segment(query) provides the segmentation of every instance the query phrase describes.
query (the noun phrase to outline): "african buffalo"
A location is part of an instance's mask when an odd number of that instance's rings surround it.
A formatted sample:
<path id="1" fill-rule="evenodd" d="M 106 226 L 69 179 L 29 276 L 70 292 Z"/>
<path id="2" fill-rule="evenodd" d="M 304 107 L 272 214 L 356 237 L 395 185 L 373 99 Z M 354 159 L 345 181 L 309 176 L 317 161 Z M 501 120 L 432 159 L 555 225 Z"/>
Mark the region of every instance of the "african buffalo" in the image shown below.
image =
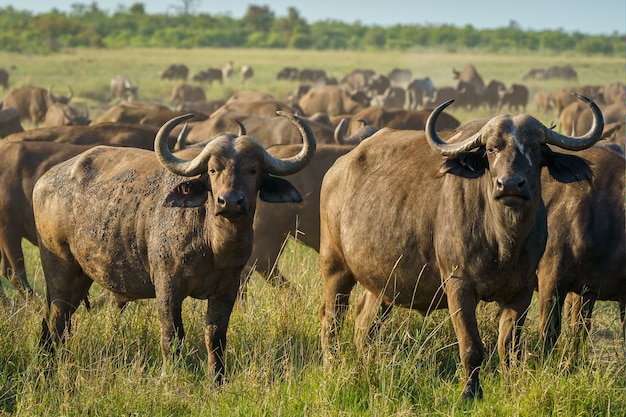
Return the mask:
<path id="1" fill-rule="evenodd" d="M 509 362 L 509 352 L 516 349 L 536 283 L 535 272 L 547 241 L 547 217 L 541 194 L 541 168 L 546 165 L 553 177 L 562 182 L 590 180 L 591 172 L 584 159 L 551 151 L 547 144 L 577 151 L 592 146 L 601 136 L 603 125 L 602 114 L 596 104 L 582 96 L 595 114 L 595 123 L 588 133 L 578 139 L 558 134 L 528 115 L 500 115 L 462 125 L 448 142 L 441 139 L 435 128 L 437 117 L 451 102 L 444 103 L 431 114 L 424 133 L 382 129 L 335 163 L 324 176 L 320 198 L 320 267 L 324 289 L 324 300 L 320 309 L 321 337 L 325 365 L 330 366 L 339 350 L 338 335 L 348 308 L 350 292 L 358 282 L 367 290 L 356 311 L 355 339 L 358 348 L 375 332 L 374 317 L 381 312 L 383 318 L 393 305 L 416 309 L 425 315 L 436 308 L 448 308 L 459 345 L 459 351 L 465 372 L 463 398 L 483 397 L 478 375 L 485 353 L 475 320 L 478 301 L 496 301 L 500 307 L 498 351 L 504 366 Z"/>
<path id="2" fill-rule="evenodd" d="M 577 102 L 576 98 L 571 94 L 576 90 L 572 87 L 563 87 L 554 92 L 553 97 L 554 95 L 555 106 L 557 109 L 557 115 L 561 116 L 561 113 L 565 107 L 572 103 Z"/>
<path id="3" fill-rule="evenodd" d="M 491 80 L 485 88 L 482 99 L 482 104 L 486 106 L 489 110 L 489 111 L 493 112 L 497 110 L 500 100 L 501 91 L 505 91 L 506 89 L 505 85 L 501 81 L 495 80 Z"/>
<path id="4" fill-rule="evenodd" d="M 543 91 L 539 91 L 535 96 L 535 101 L 536 107 L 538 112 L 548 113 L 555 108 L 556 104 L 554 97 L 551 93 Z"/>
<path id="5" fill-rule="evenodd" d="M 44 126 L 46 127 L 80 125 L 89 125 L 91 121 L 88 116 L 88 111 L 86 106 L 85 110 L 80 114 L 77 109 L 68 104 L 52 103 L 47 109 L 44 120 Z"/>
<path id="6" fill-rule="evenodd" d="M 189 72 L 189 68 L 183 64 L 172 64 L 165 70 L 159 73 L 160 79 L 164 80 L 165 79 L 174 80 L 178 79 L 183 80 L 187 80 Z"/>
<path id="7" fill-rule="evenodd" d="M 110 92 L 111 98 L 122 98 L 128 101 L 134 101 L 138 99 L 138 86 L 134 85 L 133 84 L 129 77 L 121 75 L 116 75 L 110 82 Z"/>
<path id="8" fill-rule="evenodd" d="M 450 100 L 454 100 L 457 96 L 457 92 L 456 88 L 449 86 L 445 86 L 434 89 L 432 96 L 423 96 L 423 109 L 432 109 Z"/>
<path id="9" fill-rule="evenodd" d="M 607 142 L 598 142 L 597 146 L 575 153 L 590 163 L 592 177 L 589 183 L 575 183 L 564 186 L 549 180 L 547 173 L 542 175 L 542 193 L 548 216 L 548 240 L 546 249 L 537 269 L 538 285 L 539 331 L 546 352 L 553 347 L 561 331 L 562 319 L 566 294 L 572 292 L 583 296 L 587 301 L 583 308 L 586 328 L 588 332 L 594 300 L 617 300 L 622 306 L 621 316 L 623 322 L 626 303 L 626 258 L 624 204 L 624 174 L 626 165 L 623 151 L 613 151 Z"/>
<path id="10" fill-rule="evenodd" d="M 423 105 L 424 97 L 431 97 L 433 94 L 435 89 L 434 85 L 432 81 L 429 77 L 426 77 L 422 79 L 415 79 L 410 82 L 406 89 L 408 97 L 408 106 L 409 110 L 416 110 Z"/>
<path id="11" fill-rule="evenodd" d="M 387 90 L 391 87 L 391 83 L 389 79 L 386 75 L 380 74 L 375 74 L 369 78 L 367 83 L 364 87 L 358 88 L 352 88 L 351 91 L 358 91 L 360 90 L 365 91 L 371 96 L 375 96 L 384 94 L 386 90 Z"/>
<path id="12" fill-rule="evenodd" d="M 252 67 L 249 65 L 243 65 L 240 70 L 241 79 L 242 83 L 244 83 L 248 80 L 254 75 L 254 71 Z"/>
<path id="13" fill-rule="evenodd" d="M 36 245 L 37 241 L 32 206 L 32 190 L 37 179 L 51 167 L 76 155 L 96 145 L 104 144 L 154 150 L 154 138 L 159 129 L 148 126 L 117 124 L 103 124 L 95 126 L 69 126 L 34 129 L 11 135 L 0 143 L 0 192 L 4 197 L 0 202 L 0 254 L 2 258 L 2 273 L 22 294 L 33 293 L 28 283 L 21 244 L 23 238 Z M 170 137 L 168 145 L 173 149 L 176 138 Z M 0 297 L 5 293 L 0 292 Z"/>
<path id="14" fill-rule="evenodd" d="M 69 96 L 57 96 L 53 94 L 51 86 L 48 90 L 42 88 L 36 87 L 15 88 L 10 91 L 4 96 L 3 101 L 4 106 L 16 108 L 20 114 L 21 120 L 28 120 L 35 126 L 44 120 L 45 115 L 48 108 L 52 103 L 69 104 L 73 96 L 72 88 L 68 86 L 69 92 Z"/>
<path id="15" fill-rule="evenodd" d="M 320 79 L 325 78 L 327 74 L 326 74 L 325 70 L 321 69 L 310 69 L 306 68 L 299 71 L 298 80 L 302 82 L 310 82 L 315 83 Z"/>
<path id="16" fill-rule="evenodd" d="M 602 92 L 604 103 L 608 105 L 615 103 L 624 103 L 625 97 L 625 86 L 623 82 L 619 81 L 617 82 L 610 83 L 604 86 Z"/>
<path id="17" fill-rule="evenodd" d="M 507 89 L 503 89 L 499 90 L 499 99 L 498 106 L 501 111 L 504 105 L 508 105 L 508 111 L 521 111 L 525 112 L 528 101 L 529 93 L 528 87 L 520 84 L 513 84 Z"/>
<path id="18" fill-rule="evenodd" d="M 3 107 L 0 101 L 0 138 L 3 138 L 13 133 L 20 132 L 24 130 L 21 124 L 20 119 L 20 115 L 17 109 L 11 107 L 7 108 Z"/>
<path id="19" fill-rule="evenodd" d="M 400 109 L 404 108 L 406 100 L 406 91 L 403 87 L 391 86 L 385 90 L 383 94 L 380 98 L 381 102 L 381 105 L 385 108 L 391 109 L 395 108 Z"/>
<path id="20" fill-rule="evenodd" d="M 239 112 L 244 114 L 264 116 L 271 117 L 275 116 L 277 111 L 281 111 L 294 114 L 301 110 L 297 106 L 291 105 L 282 100 L 270 99 L 264 100 L 251 100 L 247 101 L 241 100 L 225 103 L 221 108 L 216 111 L 218 114 L 223 111 L 230 112 Z"/>
<path id="21" fill-rule="evenodd" d="M 345 86 L 349 89 L 353 91 L 359 90 L 363 90 L 370 84 L 371 80 L 376 74 L 374 70 L 368 69 L 355 69 L 347 74 L 340 80 L 340 84 Z M 387 77 L 384 78 L 387 79 L 387 84 L 388 82 Z"/>
<path id="22" fill-rule="evenodd" d="M 453 79 L 458 80 L 458 83 L 465 83 L 470 84 L 474 86 L 474 90 L 480 97 L 484 93 L 485 85 L 483 80 L 474 65 L 468 63 L 460 72 L 453 68 Z M 457 89 L 459 89 L 459 84 L 457 84 Z"/>
<path id="23" fill-rule="evenodd" d="M 33 205 L 43 270 L 46 282 L 46 311 L 42 326 L 42 344 L 51 349 L 53 340 L 62 340 L 69 335 L 71 316 L 94 282 L 113 292 L 118 302 L 155 297 L 161 326 L 161 346 L 164 372 L 171 366 L 171 352 L 179 348 L 184 336 L 181 312 L 183 300 L 188 297 L 207 300 L 205 336 L 209 369 L 217 384 L 222 383 L 228 322 L 238 293 L 241 273 L 250 255 L 253 241 L 253 221 L 258 197 L 267 202 L 296 202 L 301 200 L 300 194 L 288 181 L 278 177 L 293 174 L 306 166 L 315 154 L 315 138 L 307 125 L 295 116 L 282 114 L 298 126 L 304 144 L 297 155 L 283 159 L 273 157 L 248 135 L 222 134 L 203 148 L 191 148 L 172 156 L 165 141 L 174 126 L 189 118 L 187 114 L 168 121 L 159 131 L 155 140 L 155 152 L 113 147 L 96 147 L 50 169 L 36 184 L 33 193 Z"/>
<path id="24" fill-rule="evenodd" d="M 278 80 L 288 80 L 293 81 L 298 79 L 298 76 L 299 72 L 297 68 L 293 67 L 285 67 L 279 71 L 276 76 L 277 81 Z"/>
<path id="25" fill-rule="evenodd" d="M 209 82 L 211 85 L 213 81 L 218 81 L 221 85 L 224 79 L 222 70 L 218 68 L 209 68 L 206 70 L 202 70 L 192 76 L 193 81 L 202 82 Z"/>
<path id="26" fill-rule="evenodd" d="M 8 71 L 4 68 L 0 68 L 0 85 L 2 85 L 4 91 L 6 91 L 9 87 L 9 75 Z"/>
<path id="27" fill-rule="evenodd" d="M 425 130 L 426 122 L 432 111 L 433 110 L 417 110 L 413 111 L 404 109 L 388 109 L 378 106 L 371 106 L 354 114 L 351 118 L 348 134 L 354 134 L 362 125 L 361 120 L 365 120 L 366 124 L 377 128 L 390 127 L 388 128 L 407 130 Z M 452 130 L 459 127 L 460 122 L 448 113 L 444 112 L 438 116 L 436 130 Z"/>
<path id="28" fill-rule="evenodd" d="M 350 114 L 369 106 L 370 100 L 363 92 L 359 92 L 352 94 L 342 87 L 336 86 L 324 86 L 326 87 L 312 89 L 301 97 L 298 104 L 306 115 L 322 112 L 326 113 L 331 116 L 336 115 Z"/>
<path id="29" fill-rule="evenodd" d="M 408 85 L 413 77 L 411 69 L 401 68 L 393 68 L 387 75 L 392 85 L 400 86 L 404 88 Z"/>
<path id="30" fill-rule="evenodd" d="M 234 69 L 233 62 L 234 61 L 229 61 L 227 64 L 221 67 L 223 77 L 223 80 L 225 80 L 229 79 L 232 75 Z"/>
<path id="31" fill-rule="evenodd" d="M 121 103 L 111 107 L 90 124 L 94 125 L 101 123 L 128 123 L 145 124 L 159 127 L 172 118 L 186 113 L 182 111 L 174 110 L 160 104 L 150 103 L 138 103 L 134 105 L 129 105 L 125 103 Z M 194 121 L 204 120 L 209 116 L 199 113 L 195 113 Z"/>
<path id="32" fill-rule="evenodd" d="M 206 100 L 206 96 L 204 91 L 202 87 L 183 83 L 177 85 L 173 87 L 169 100 L 170 104 L 175 105 L 186 102 L 191 102 L 202 101 Z"/>

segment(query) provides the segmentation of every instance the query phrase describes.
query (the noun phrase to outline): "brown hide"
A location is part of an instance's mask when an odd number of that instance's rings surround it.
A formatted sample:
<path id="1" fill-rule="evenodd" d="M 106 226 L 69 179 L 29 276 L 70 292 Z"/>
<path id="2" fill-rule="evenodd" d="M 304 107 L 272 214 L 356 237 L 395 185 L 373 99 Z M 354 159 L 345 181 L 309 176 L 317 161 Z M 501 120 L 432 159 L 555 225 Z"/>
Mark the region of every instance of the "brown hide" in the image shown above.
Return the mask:
<path id="1" fill-rule="evenodd" d="M 356 132 L 361 126 L 360 120 L 364 120 L 367 124 L 378 128 L 389 127 L 394 129 L 413 130 L 424 130 L 426 122 L 432 111 L 433 110 L 416 110 L 414 111 L 402 109 L 386 109 L 379 106 L 373 106 L 358 112 L 351 117 L 350 126 L 348 130 L 349 134 Z M 442 131 L 455 129 L 459 127 L 460 123 L 458 120 L 449 114 L 444 112 L 437 120 L 437 129 Z"/>
<path id="2" fill-rule="evenodd" d="M 171 95 L 169 100 L 170 104 L 175 105 L 180 104 L 186 102 L 190 102 L 205 101 L 206 97 L 205 93 L 202 87 L 188 84 L 180 84 L 173 87 Z"/>
<path id="3" fill-rule="evenodd" d="M 465 372 L 463 397 L 482 397 L 479 379 L 484 353 L 476 321 L 476 308 L 479 301 L 496 301 L 501 309 L 497 350 L 505 366 L 519 340 L 519 329 L 523 324 L 535 285 L 535 271 L 544 249 L 547 237 L 547 219 L 541 196 L 541 171 L 544 164 L 561 182 L 589 179 L 589 167 L 580 158 L 551 151 L 541 142 L 561 138 L 529 115 L 500 115 L 491 119 L 461 125 L 452 143 L 435 152 L 435 139 L 426 141 L 426 133 L 383 129 L 337 160 L 324 177 L 320 198 L 320 269 L 324 286 L 324 301 L 320 310 L 322 346 L 326 365 L 339 353 L 337 339 L 353 287 L 359 282 L 367 291 L 357 310 L 355 339 L 359 348 L 375 329 L 374 318 L 394 305 L 412 308 L 426 314 L 434 309 L 448 307 L 459 344 L 459 351 Z M 603 126 L 598 109 L 594 107 L 599 123 L 584 137 L 563 142 L 562 146 L 575 147 L 590 146 L 599 139 Z"/>
<path id="4" fill-rule="evenodd" d="M 590 184 L 576 182 L 565 186 L 556 182 L 545 171 L 542 176 L 542 193 L 548 214 L 548 240 L 545 252 L 537 268 L 538 286 L 539 328 L 540 336 L 547 350 L 553 347 L 560 333 L 565 296 L 569 291 L 583 296 L 592 303 L 589 307 L 588 320 L 595 300 L 607 300 L 618 301 L 623 309 L 626 304 L 626 262 L 624 200 L 624 174 L 626 166 L 623 152 L 616 152 L 607 148 L 607 144 L 599 143 L 595 146 L 576 154 L 589 162 L 594 174 Z"/>
<path id="5" fill-rule="evenodd" d="M 352 114 L 368 106 L 361 102 L 355 101 L 349 93 L 344 88 L 337 86 L 326 86 L 321 88 L 314 88 L 308 91 L 305 95 L 301 97 L 298 103 L 305 115 L 311 115 L 319 112 L 326 113 L 330 116 L 345 114 Z"/>
<path id="6" fill-rule="evenodd" d="M 72 97 L 72 93 L 70 88 L 70 95 L 66 96 L 55 96 L 52 91 L 37 87 L 28 87 L 24 88 L 16 88 L 9 91 L 3 98 L 3 106 L 16 108 L 20 114 L 21 120 L 29 120 L 33 125 L 37 125 L 44 120 L 45 115 L 47 111 L 48 106 L 55 102 L 64 104 L 68 104 Z"/>

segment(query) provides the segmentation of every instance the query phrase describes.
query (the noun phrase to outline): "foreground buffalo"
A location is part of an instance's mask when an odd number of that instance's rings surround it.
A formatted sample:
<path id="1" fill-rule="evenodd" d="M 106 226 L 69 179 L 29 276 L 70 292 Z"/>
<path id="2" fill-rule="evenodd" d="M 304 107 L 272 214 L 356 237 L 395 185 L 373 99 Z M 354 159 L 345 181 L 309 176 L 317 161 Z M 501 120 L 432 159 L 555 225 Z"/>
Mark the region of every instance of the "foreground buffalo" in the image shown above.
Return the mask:
<path id="1" fill-rule="evenodd" d="M 114 293 L 118 302 L 155 297 L 161 326 L 161 347 L 165 372 L 170 361 L 172 346 L 179 346 L 183 339 L 182 302 L 187 297 L 207 300 L 205 337 L 209 364 L 218 384 L 222 381 L 224 370 L 223 356 L 229 319 L 238 291 L 241 273 L 249 257 L 253 240 L 252 228 L 257 196 L 268 202 L 292 202 L 301 200 L 300 195 L 288 181 L 277 177 L 295 173 L 308 164 L 315 152 L 315 138 L 307 125 L 295 116 L 285 115 L 299 128 L 304 145 L 296 156 L 282 159 L 272 157 L 255 140 L 245 135 L 224 134 L 214 139 L 206 147 L 185 150 L 174 156 L 169 152 L 165 138 L 176 125 L 190 117 L 186 115 L 169 120 L 159 131 L 155 140 L 155 152 L 123 148 L 97 147 L 52 168 L 38 181 L 33 192 L 33 206 L 46 285 L 47 313 L 42 325 L 42 343 L 51 348 L 51 339 L 62 339 L 70 329 L 70 318 L 94 281 Z"/>
<path id="2" fill-rule="evenodd" d="M 535 270 L 545 247 L 547 236 L 546 212 L 541 195 L 541 168 L 546 165 L 553 177 L 562 182 L 589 180 L 591 173 L 585 161 L 575 156 L 553 152 L 546 144 L 577 150 L 592 146 L 601 136 L 603 125 L 602 115 L 596 104 L 584 97 L 596 117 L 592 129 L 580 138 L 567 137 L 552 131 L 529 115 L 503 115 L 462 125 L 447 144 L 437 133 L 434 125 L 439 115 L 451 102 L 439 106 L 430 117 L 423 135 L 412 132 L 383 129 L 337 160 L 324 177 L 320 199 L 320 266 L 324 287 L 324 301 L 320 311 L 322 326 L 321 337 L 325 364 L 329 365 L 338 349 L 337 337 L 347 310 L 350 292 L 358 281 L 367 290 L 357 310 L 355 338 L 358 346 L 376 329 L 371 325 L 377 313 L 385 313 L 393 305 L 416 309 L 425 314 L 436 308 L 448 308 L 457 338 L 465 376 L 463 394 L 465 398 L 483 397 L 478 376 L 485 352 L 478 330 L 475 310 L 479 301 L 497 301 L 501 309 L 498 349 L 502 363 L 507 364 L 509 349 L 516 347 L 535 285 Z"/>
<path id="3" fill-rule="evenodd" d="M 25 239 L 36 245 L 37 239 L 32 204 L 32 191 L 37 180 L 50 168 L 96 145 L 112 145 L 153 150 L 155 135 L 159 129 L 148 126 L 139 125 L 107 124 L 92 126 L 70 126 L 34 129 L 14 134 L 0 142 L 0 195 L 4 196 L 0 201 L 0 254 L 2 261 L 2 275 L 6 278 L 23 294 L 33 294 L 27 279 L 21 240 Z M 173 148 L 177 138 L 171 136 L 168 140 L 168 146 Z M 0 299 L 5 295 L 0 286 Z"/>

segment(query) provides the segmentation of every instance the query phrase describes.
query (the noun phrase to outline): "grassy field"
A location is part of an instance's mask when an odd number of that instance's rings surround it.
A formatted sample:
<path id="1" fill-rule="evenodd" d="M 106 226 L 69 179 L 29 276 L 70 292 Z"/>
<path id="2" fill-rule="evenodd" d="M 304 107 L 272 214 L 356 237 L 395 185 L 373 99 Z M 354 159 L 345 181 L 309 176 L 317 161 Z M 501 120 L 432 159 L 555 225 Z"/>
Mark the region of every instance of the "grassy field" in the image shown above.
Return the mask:
<path id="1" fill-rule="evenodd" d="M 152 299 L 133 303 L 121 314 L 108 294 L 95 287 L 91 291 L 92 312 L 81 307 L 73 317 L 73 336 L 55 358 L 45 360 L 38 348 L 44 282 L 36 248 L 25 242 L 28 276 L 38 296 L 25 302 L 4 282 L 9 304 L 0 308 L 0 415 L 35 416 L 364 416 L 626 416 L 626 365 L 617 305 L 599 301 L 594 312 L 594 327 L 580 361 L 574 364 L 565 338 L 553 356 L 544 360 L 538 356 L 537 309 L 533 302 L 523 336 L 522 359 L 506 372 L 500 366 L 496 350 L 497 322 L 494 304 L 480 305 L 479 325 L 487 353 L 481 377 L 485 400 L 468 403 L 461 400 L 462 373 L 456 341 L 447 310 L 438 311 L 426 318 L 405 309 L 395 309 L 383 327 L 370 361 L 357 357 L 352 340 L 352 314 L 348 319 L 342 336 L 343 359 L 332 369 L 324 371 L 321 358 L 318 311 L 322 292 L 316 252 L 290 241 L 280 260 L 280 267 L 293 282 L 298 294 L 275 288 L 254 276 L 247 299 L 235 306 L 229 327 L 226 363 L 228 383 L 217 390 L 206 376 L 206 355 L 203 330 L 205 302 L 189 299 L 182 305 L 187 338 L 175 373 L 160 377 L 159 323 Z M 275 80 L 275 73 L 284 66 L 323 68 L 338 78 L 355 68 L 371 68 L 384 73 L 395 67 L 409 67 L 417 77 L 429 75 L 437 86 L 453 84 L 451 68 L 474 63 L 486 81 L 497 78 L 509 85 L 531 68 L 570 64 L 580 73 L 578 85 L 603 84 L 624 79 L 623 58 L 523 56 L 433 53 L 234 50 L 203 49 L 185 50 L 126 49 L 114 51 L 78 50 L 52 56 L 31 56 L 0 53 L 0 65 L 10 69 L 12 86 L 55 86 L 55 93 L 71 83 L 78 103 L 87 103 L 93 118 L 115 101 L 108 97 L 108 81 L 116 74 L 128 74 L 140 87 L 140 100 L 166 102 L 175 81 L 159 81 L 158 72 L 172 63 L 186 63 L 193 72 L 233 60 L 236 68 L 245 63 L 255 67 L 255 77 L 244 88 L 269 92 L 280 98 L 287 94 L 296 84 Z M 206 87 L 208 98 L 222 98 L 243 87 L 237 77 L 220 86 Z M 569 84 L 562 81 L 528 83 L 532 93 L 541 90 L 550 91 Z M 488 114 L 450 111 L 464 121 Z M 538 115 L 547 124 L 557 115 Z M 532 103 L 526 111 L 536 114 Z"/>

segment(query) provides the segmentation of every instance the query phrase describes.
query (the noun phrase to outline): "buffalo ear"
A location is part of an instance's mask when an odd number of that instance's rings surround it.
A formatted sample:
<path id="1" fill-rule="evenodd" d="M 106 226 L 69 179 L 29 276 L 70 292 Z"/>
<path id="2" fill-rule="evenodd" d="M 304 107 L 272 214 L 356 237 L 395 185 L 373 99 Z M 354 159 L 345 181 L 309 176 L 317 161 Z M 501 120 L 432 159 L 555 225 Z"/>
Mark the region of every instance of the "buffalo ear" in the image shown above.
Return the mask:
<path id="1" fill-rule="evenodd" d="M 593 174 L 588 161 L 575 155 L 565 154 L 552 151 L 547 145 L 542 145 L 542 166 L 546 166 L 551 176 L 558 181 L 564 183 L 570 183 L 580 181 L 585 181 L 590 182 Z"/>
<path id="2" fill-rule="evenodd" d="M 179 207 L 186 208 L 202 206 L 208 199 L 209 188 L 205 179 L 194 179 L 185 181 L 177 185 L 168 195 L 164 203 L 164 206 L 171 207 Z"/>
<path id="3" fill-rule="evenodd" d="M 294 186 L 288 181 L 282 178 L 276 177 L 269 175 L 264 175 L 259 193 L 259 196 L 263 201 L 273 203 L 301 202 L 302 198 L 300 194 Z"/>
<path id="4" fill-rule="evenodd" d="M 487 166 L 487 163 L 484 152 L 462 152 L 456 157 L 445 161 L 440 168 L 439 171 L 440 176 L 446 174 L 450 174 L 472 179 L 481 177 L 484 173 Z"/>

